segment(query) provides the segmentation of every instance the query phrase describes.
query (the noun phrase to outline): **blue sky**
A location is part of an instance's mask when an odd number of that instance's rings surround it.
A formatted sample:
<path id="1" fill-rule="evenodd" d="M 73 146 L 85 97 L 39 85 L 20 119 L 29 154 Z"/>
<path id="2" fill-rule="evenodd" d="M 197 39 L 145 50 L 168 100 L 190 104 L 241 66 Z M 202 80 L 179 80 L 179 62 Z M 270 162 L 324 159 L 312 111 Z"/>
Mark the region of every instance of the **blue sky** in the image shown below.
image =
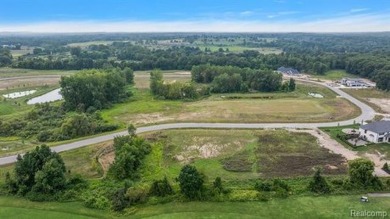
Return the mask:
<path id="1" fill-rule="evenodd" d="M 317 32 L 339 32 L 390 31 L 390 0 L 239 0 L 107 0 L 0 0 L 0 31 L 62 32 L 161 32 L 184 31 L 251 32 L 296 32 L 300 31 Z"/>

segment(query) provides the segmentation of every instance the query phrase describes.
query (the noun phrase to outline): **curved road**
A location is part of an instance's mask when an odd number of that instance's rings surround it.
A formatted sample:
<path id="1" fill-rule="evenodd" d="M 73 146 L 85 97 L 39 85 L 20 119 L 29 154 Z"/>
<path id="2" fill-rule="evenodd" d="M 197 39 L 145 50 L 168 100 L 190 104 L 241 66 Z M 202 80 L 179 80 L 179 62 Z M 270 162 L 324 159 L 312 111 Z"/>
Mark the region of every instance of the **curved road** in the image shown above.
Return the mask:
<path id="1" fill-rule="evenodd" d="M 327 87 L 342 97 L 345 98 L 357 106 L 361 109 L 361 115 L 353 119 L 341 121 L 322 123 L 177 123 L 154 125 L 137 128 L 137 133 L 139 133 L 171 129 L 190 128 L 209 128 L 224 129 L 228 128 L 235 129 L 248 129 L 271 128 L 287 128 L 291 129 L 302 128 L 310 128 L 339 126 L 347 125 L 373 119 L 375 115 L 375 111 L 369 106 L 363 103 L 346 93 L 337 88 L 326 85 L 322 83 L 310 81 L 304 81 L 317 84 Z M 112 140 L 115 136 L 126 135 L 127 131 L 118 132 L 91 138 L 57 146 L 51 148 L 53 151 L 60 152 L 74 149 L 110 140 Z M 9 156 L 0 158 L 0 165 L 10 164 L 16 162 L 17 154 L 12 156 Z"/>

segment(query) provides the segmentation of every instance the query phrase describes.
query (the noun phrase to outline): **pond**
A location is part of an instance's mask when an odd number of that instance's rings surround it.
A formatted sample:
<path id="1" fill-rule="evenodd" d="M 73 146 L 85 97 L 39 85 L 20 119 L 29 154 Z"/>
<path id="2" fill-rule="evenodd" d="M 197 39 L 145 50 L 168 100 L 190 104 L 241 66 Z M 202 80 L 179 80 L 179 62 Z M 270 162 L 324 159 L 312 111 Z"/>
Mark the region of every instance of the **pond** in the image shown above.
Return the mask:
<path id="1" fill-rule="evenodd" d="M 24 91 L 11 93 L 3 95 L 3 97 L 11 99 L 13 99 L 25 96 L 30 95 L 36 92 L 36 90 L 30 90 L 28 91 Z"/>
<path id="2" fill-rule="evenodd" d="M 316 93 L 313 93 L 311 92 L 307 94 L 309 94 L 309 95 L 315 98 L 324 98 L 324 96 L 320 94 Z"/>
<path id="3" fill-rule="evenodd" d="M 31 99 L 26 103 L 30 105 L 40 103 L 52 102 L 55 101 L 60 100 L 62 99 L 62 95 L 60 93 L 60 88 L 56 89 L 40 96 Z"/>

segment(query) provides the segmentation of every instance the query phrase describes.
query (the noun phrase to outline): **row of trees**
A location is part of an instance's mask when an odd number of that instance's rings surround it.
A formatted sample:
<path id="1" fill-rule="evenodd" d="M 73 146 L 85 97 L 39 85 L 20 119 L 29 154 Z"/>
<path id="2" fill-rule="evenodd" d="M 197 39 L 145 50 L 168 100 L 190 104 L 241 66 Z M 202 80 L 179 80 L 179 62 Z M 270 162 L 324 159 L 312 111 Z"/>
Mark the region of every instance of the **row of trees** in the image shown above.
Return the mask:
<path id="1" fill-rule="evenodd" d="M 125 89 L 128 84 L 132 84 L 134 76 L 132 70 L 128 68 L 122 70 L 115 68 L 116 69 L 100 70 L 87 70 L 81 71 L 71 76 L 66 77 L 62 77 L 60 82 L 61 88 L 61 93 L 65 101 L 64 105 L 67 110 L 93 111 L 109 107 L 112 103 L 116 103 L 122 101 L 130 96 L 132 93 Z"/>
<path id="2" fill-rule="evenodd" d="M 240 92 L 246 92 L 250 90 L 269 92 L 281 90 L 286 91 L 291 91 L 295 90 L 295 82 L 292 80 L 286 84 L 282 84 L 282 75 L 273 71 L 269 70 L 255 70 L 247 68 L 241 68 L 230 66 L 222 66 L 202 65 L 194 66 L 191 71 L 192 76 L 192 80 L 199 83 L 211 83 L 211 91 L 217 93 Z"/>
<path id="3" fill-rule="evenodd" d="M 150 87 L 152 94 L 156 96 L 161 98 L 173 100 L 182 99 L 196 99 L 199 97 L 208 93 L 208 89 L 197 89 L 193 83 L 171 82 L 171 83 L 163 81 L 163 76 L 162 72 L 158 70 L 155 70 L 150 73 Z"/>

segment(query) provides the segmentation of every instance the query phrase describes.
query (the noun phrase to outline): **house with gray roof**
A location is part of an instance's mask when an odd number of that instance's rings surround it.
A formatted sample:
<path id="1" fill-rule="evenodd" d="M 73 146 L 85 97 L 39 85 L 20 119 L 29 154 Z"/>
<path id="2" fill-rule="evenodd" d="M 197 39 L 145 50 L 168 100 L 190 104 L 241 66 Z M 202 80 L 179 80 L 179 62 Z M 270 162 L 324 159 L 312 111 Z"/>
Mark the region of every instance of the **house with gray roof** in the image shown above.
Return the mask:
<path id="1" fill-rule="evenodd" d="M 370 142 L 377 143 L 386 142 L 390 142 L 390 121 L 387 121 L 383 120 L 381 121 L 374 122 L 364 125 L 362 125 L 359 129 L 359 137 L 363 139 Z"/>
<path id="2" fill-rule="evenodd" d="M 277 72 L 290 75 L 297 75 L 301 73 L 296 69 L 292 68 L 291 68 L 281 67 L 277 69 Z"/>
<path id="3" fill-rule="evenodd" d="M 339 82 L 344 85 L 348 87 L 369 87 L 369 85 L 362 80 L 358 78 L 344 78 Z"/>

